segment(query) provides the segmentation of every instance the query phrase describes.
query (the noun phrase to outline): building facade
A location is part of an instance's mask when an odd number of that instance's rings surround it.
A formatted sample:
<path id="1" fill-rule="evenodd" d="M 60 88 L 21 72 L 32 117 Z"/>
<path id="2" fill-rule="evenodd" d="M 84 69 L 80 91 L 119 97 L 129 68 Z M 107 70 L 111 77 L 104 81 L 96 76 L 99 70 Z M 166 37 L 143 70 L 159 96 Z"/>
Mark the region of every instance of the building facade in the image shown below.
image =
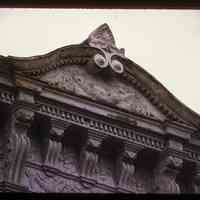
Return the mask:
<path id="1" fill-rule="evenodd" d="M 1 131 L 0 142 L 1 146 L 0 153 L 0 188 L 1 192 L 10 191 L 21 192 L 102 193 L 200 193 L 200 116 L 181 103 L 160 83 L 141 67 L 126 57 L 123 49 L 117 49 L 114 38 L 107 24 L 103 24 L 98 28 L 81 44 L 62 47 L 44 55 L 25 58 L 9 56 L 8 57 L 0 56 L 0 127 Z"/>

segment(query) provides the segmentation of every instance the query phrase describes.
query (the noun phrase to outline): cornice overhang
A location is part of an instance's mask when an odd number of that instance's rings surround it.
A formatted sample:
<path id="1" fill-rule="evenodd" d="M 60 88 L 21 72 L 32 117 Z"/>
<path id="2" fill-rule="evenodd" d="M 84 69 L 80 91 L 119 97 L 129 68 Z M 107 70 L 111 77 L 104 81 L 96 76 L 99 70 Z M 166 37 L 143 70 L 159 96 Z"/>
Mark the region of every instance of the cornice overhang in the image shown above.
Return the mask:
<path id="1" fill-rule="evenodd" d="M 59 48 L 51 52 L 44 55 L 22 58 L 24 57 L 18 57 L 10 56 L 6 57 L 0 56 L 0 64 L 3 66 L 10 66 L 11 71 L 22 76 L 28 77 L 30 79 L 38 79 L 44 74 L 52 70 L 65 66 L 74 64 L 83 65 L 94 63 L 94 59 L 95 55 L 101 55 L 104 59 L 103 68 L 108 65 L 112 65 L 112 60 L 116 60 L 120 62 L 123 66 L 123 73 L 120 72 L 119 75 L 126 79 L 133 84 L 134 87 L 141 91 L 143 95 L 147 97 L 151 103 L 157 107 L 167 118 L 170 121 L 195 127 L 195 128 L 200 129 L 200 117 L 197 113 L 193 111 L 181 102 L 172 94 L 157 80 L 145 70 L 140 66 L 129 59 L 124 55 L 124 49 L 120 49 L 116 48 L 114 38 L 108 26 L 105 24 L 100 27 L 101 28 L 96 30 L 91 34 L 90 34 L 89 38 L 82 43 L 77 45 L 71 45 Z M 100 40 L 103 38 L 103 42 L 99 42 L 99 37 L 105 32 L 109 36 L 110 40 L 105 45 L 104 40 L 105 40 L 104 35 Z"/>

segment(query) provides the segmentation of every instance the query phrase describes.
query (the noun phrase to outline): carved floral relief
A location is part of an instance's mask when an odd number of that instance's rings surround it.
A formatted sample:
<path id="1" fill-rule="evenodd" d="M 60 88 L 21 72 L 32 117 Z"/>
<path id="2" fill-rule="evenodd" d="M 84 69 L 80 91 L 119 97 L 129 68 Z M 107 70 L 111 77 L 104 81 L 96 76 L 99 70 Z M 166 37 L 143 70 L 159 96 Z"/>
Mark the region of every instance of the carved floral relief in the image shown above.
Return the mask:
<path id="1" fill-rule="evenodd" d="M 81 66 L 74 65 L 70 66 L 64 66 L 59 69 L 51 71 L 46 74 L 41 78 L 42 80 L 71 92 L 75 93 L 75 94 L 84 96 L 90 98 L 95 101 L 103 102 L 108 103 L 119 108 L 125 109 L 125 110 L 142 114 L 148 116 L 163 119 L 164 115 L 157 111 L 140 92 L 136 90 L 128 83 L 122 80 L 118 80 L 117 76 L 112 76 L 107 79 L 104 78 L 98 74 L 93 74 L 89 72 L 86 68 L 88 66 Z"/>
<path id="2" fill-rule="evenodd" d="M 85 184 L 80 181 L 76 181 L 69 178 L 67 178 L 67 179 L 57 175 L 47 176 L 44 172 L 31 168 L 26 168 L 25 173 L 24 184 L 28 187 L 29 191 L 40 193 L 47 193 L 51 192 L 62 193 L 101 193 L 109 192 L 108 191 L 98 188 L 93 185 L 87 184 Z"/>

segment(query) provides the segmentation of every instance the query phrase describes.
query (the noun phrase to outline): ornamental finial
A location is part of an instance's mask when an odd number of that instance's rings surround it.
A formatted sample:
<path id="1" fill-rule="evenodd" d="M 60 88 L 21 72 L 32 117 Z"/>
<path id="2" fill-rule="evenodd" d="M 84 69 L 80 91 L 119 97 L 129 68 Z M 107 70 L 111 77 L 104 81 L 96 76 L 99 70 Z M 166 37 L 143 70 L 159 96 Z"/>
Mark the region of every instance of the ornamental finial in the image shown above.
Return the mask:
<path id="1" fill-rule="evenodd" d="M 114 37 L 109 27 L 106 23 L 104 23 L 96 29 L 90 34 L 88 38 L 84 43 L 86 42 L 89 46 L 97 48 L 102 49 L 110 53 L 114 53 L 122 55 L 124 55 L 124 49 L 118 49 L 116 46 L 115 42 Z"/>

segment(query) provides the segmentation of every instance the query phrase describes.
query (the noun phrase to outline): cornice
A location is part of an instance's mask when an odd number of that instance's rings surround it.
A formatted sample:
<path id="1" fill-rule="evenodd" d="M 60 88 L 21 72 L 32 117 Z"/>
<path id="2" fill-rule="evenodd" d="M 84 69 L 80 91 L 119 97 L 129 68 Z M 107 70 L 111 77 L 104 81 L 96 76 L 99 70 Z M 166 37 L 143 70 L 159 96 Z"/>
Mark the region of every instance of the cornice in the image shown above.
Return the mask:
<path id="1" fill-rule="evenodd" d="M 129 59 L 124 55 L 124 51 L 117 49 L 112 33 L 106 23 L 94 31 L 94 33 L 90 34 L 89 38 L 82 43 L 77 45 L 71 45 L 59 48 L 51 52 L 44 55 L 22 58 L 24 57 L 16 57 L 10 56 L 6 57 L 0 56 L 0 64 L 10 65 L 15 74 L 20 74 L 27 77 L 37 79 L 42 75 L 52 70 L 57 69 L 63 66 L 66 66 L 74 64 L 82 66 L 86 66 L 97 62 L 94 60 L 96 55 L 101 55 L 104 60 L 105 68 L 107 64 L 112 66 L 112 61 L 113 59 L 118 61 L 122 64 L 124 69 L 123 73 L 118 74 L 130 82 L 148 98 L 151 103 L 155 106 L 166 116 L 168 120 L 174 121 L 191 126 L 193 126 L 199 129 L 200 127 L 200 116 L 182 103 L 173 95 L 158 81 L 151 75 L 140 66 L 135 63 Z M 106 36 L 100 36 L 105 32 L 108 36 L 108 42 Z"/>

